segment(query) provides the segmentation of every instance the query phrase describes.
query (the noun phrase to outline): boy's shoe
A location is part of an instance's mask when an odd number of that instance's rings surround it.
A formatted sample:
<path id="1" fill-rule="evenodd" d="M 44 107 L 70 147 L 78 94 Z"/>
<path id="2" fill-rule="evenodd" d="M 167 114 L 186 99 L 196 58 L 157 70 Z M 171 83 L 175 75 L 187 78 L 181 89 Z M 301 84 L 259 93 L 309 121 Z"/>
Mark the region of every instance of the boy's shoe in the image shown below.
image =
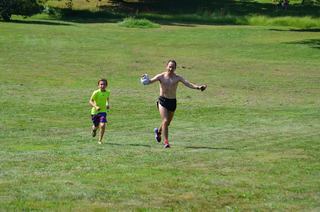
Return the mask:
<path id="1" fill-rule="evenodd" d="M 161 134 L 159 132 L 158 128 L 154 128 L 155 139 L 158 143 L 161 142 Z"/>
<path id="2" fill-rule="evenodd" d="M 101 145 L 103 143 L 101 141 L 97 141 L 99 142 L 97 143 Z"/>
<path id="3" fill-rule="evenodd" d="M 170 148 L 170 147 L 169 143 L 165 143 L 167 144 L 164 144 L 164 148 Z"/>
<path id="4" fill-rule="evenodd" d="M 97 128 L 96 130 L 92 130 L 91 133 L 92 137 L 95 137 L 96 136 Z"/>

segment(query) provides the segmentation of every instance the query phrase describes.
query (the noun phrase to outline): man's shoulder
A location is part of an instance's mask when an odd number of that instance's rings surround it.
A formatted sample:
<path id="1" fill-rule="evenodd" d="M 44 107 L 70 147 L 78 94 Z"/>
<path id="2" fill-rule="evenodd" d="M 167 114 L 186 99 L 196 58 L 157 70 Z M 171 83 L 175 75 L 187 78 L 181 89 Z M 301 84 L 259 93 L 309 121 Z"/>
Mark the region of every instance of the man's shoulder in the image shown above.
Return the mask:
<path id="1" fill-rule="evenodd" d="M 177 74 L 175 74 L 174 78 L 178 80 L 184 79 L 183 78 L 181 75 Z"/>
<path id="2" fill-rule="evenodd" d="M 166 73 L 167 72 L 162 72 L 158 74 L 159 77 L 163 77 Z"/>

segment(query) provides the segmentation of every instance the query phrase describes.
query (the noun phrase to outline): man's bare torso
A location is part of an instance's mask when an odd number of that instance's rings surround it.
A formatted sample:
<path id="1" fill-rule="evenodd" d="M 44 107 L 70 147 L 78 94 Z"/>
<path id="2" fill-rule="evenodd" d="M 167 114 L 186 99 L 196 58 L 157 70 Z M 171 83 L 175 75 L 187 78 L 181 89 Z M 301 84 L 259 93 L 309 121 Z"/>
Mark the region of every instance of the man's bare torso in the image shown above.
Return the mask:
<path id="1" fill-rule="evenodd" d="M 162 96 L 171 99 L 175 99 L 176 97 L 176 92 L 178 84 L 180 80 L 180 76 L 179 76 L 174 73 L 163 72 L 160 76 L 159 78 L 160 84 L 160 96 Z"/>

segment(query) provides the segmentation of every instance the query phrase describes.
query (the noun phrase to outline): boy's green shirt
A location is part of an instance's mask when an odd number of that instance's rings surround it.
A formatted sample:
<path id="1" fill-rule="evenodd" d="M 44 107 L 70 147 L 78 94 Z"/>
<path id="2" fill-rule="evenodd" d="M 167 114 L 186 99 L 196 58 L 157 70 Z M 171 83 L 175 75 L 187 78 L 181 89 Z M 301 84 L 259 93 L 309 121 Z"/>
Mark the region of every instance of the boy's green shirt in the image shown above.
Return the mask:
<path id="1" fill-rule="evenodd" d="M 110 95 L 110 90 L 102 91 L 99 89 L 97 90 L 95 90 L 92 94 L 91 99 L 95 101 L 96 105 L 101 109 L 98 111 L 93 107 L 92 106 L 91 113 L 93 115 L 103 112 L 106 112 L 107 110 L 106 105 L 107 107 L 108 102 L 107 101 Z"/>

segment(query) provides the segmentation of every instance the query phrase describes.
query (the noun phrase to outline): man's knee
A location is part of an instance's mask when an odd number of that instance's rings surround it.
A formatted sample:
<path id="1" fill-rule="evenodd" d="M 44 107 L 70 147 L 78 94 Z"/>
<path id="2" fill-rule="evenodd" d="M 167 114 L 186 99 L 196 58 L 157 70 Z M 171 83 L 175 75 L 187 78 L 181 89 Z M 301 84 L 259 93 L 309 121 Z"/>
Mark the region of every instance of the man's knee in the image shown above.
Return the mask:
<path id="1" fill-rule="evenodd" d="M 170 124 L 169 120 L 166 119 L 165 118 L 162 122 L 163 125 L 167 126 L 171 125 Z"/>

